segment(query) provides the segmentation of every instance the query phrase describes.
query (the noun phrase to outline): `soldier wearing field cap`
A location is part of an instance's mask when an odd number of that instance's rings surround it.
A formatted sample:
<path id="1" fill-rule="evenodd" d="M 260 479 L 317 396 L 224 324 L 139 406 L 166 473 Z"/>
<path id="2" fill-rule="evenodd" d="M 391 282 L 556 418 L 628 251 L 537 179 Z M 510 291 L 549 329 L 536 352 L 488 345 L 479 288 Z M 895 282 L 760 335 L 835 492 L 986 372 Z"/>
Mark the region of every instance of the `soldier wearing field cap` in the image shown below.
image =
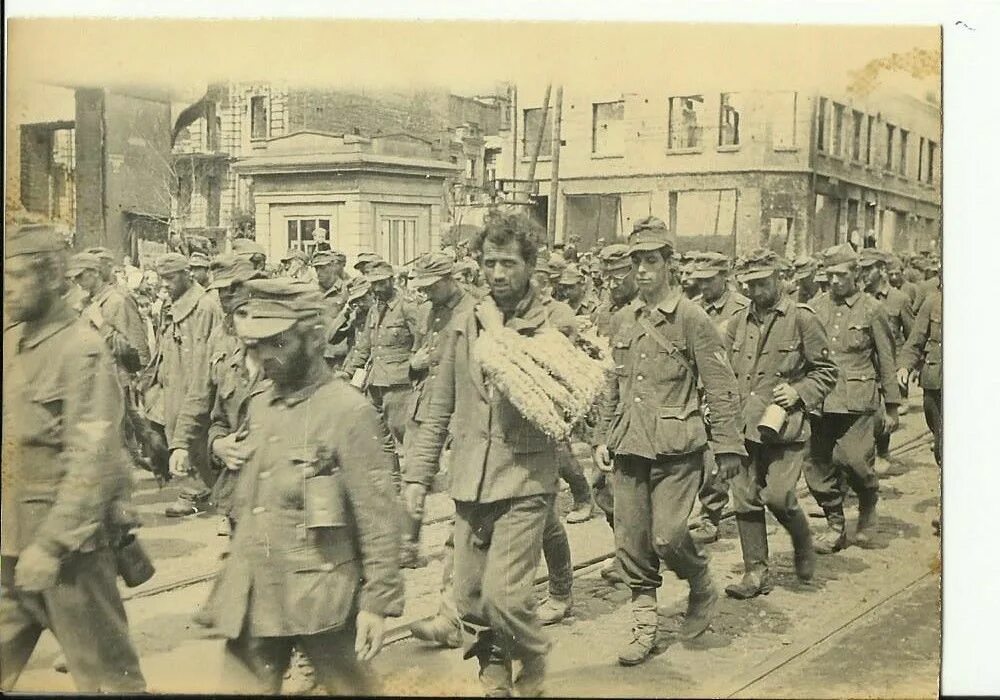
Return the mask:
<path id="1" fill-rule="evenodd" d="M 608 338 L 610 321 L 613 314 L 632 301 L 638 293 L 632 268 L 632 262 L 627 244 L 613 244 L 603 248 L 599 255 L 603 276 L 607 281 L 607 297 L 594 311 L 591 318 L 597 328 L 599 334 Z"/>
<path id="2" fill-rule="evenodd" d="M 887 279 L 891 286 L 905 294 L 909 301 L 911 309 L 915 314 L 917 310 L 913 305 L 917 295 L 917 285 L 905 278 L 904 265 L 899 256 L 891 253 L 887 255 L 888 259 L 887 266 Z"/>
<path id="3" fill-rule="evenodd" d="M 557 283 L 555 297 L 567 303 L 576 316 L 590 316 L 597 307 L 597 300 L 588 293 L 585 277 L 576 263 L 569 263 L 562 269 Z"/>
<path id="4" fill-rule="evenodd" d="M 289 248 L 281 260 L 281 267 L 280 272 L 281 276 L 306 281 L 313 281 L 310 259 L 308 254 L 299 248 Z"/>
<path id="5" fill-rule="evenodd" d="M 622 665 L 640 664 L 652 653 L 657 632 L 656 590 L 661 586 L 660 562 L 689 584 L 688 608 L 680 636 L 690 640 L 705 631 L 713 618 L 719 598 L 703 550 L 692 540 L 687 524 L 704 478 L 704 452 L 709 440 L 700 409 L 698 383 L 702 384 L 709 411 L 712 441 L 720 478 L 727 479 L 737 471 L 746 453 L 737 420 L 739 413 L 738 388 L 716 325 L 698 304 L 689 300 L 673 282 L 671 268 L 674 240 L 663 221 L 652 216 L 637 222 L 628 240 L 639 296 L 612 317 L 610 330 L 615 369 L 608 386 L 597 433 L 605 439 L 595 447 L 595 462 L 605 471 L 613 469 L 615 534 L 617 554 L 622 576 L 632 591 L 633 632 L 631 641 L 618 654 Z"/>
<path id="6" fill-rule="evenodd" d="M 806 305 L 796 303 L 781 291 L 780 263 L 776 254 L 762 249 L 754 252 L 740 275 L 751 295 L 751 304 L 727 323 L 726 344 L 739 387 L 742 407 L 742 429 L 750 459 L 730 482 L 744 563 L 743 581 L 726 587 L 727 594 L 740 600 L 767 593 L 771 588 L 765 515 L 765 506 L 791 536 L 796 573 L 801 581 L 811 580 L 815 567 L 815 554 L 808 520 L 797 502 L 796 489 L 811 434 L 807 414 L 821 410 L 823 400 L 836 384 L 837 366 L 830 357 L 828 338 L 816 314 Z"/>
<path id="7" fill-rule="evenodd" d="M 811 256 L 801 255 L 793 262 L 794 270 L 793 278 L 796 285 L 796 299 L 798 303 L 807 304 L 819 293 L 819 288 L 815 280 L 818 267 L 815 259 Z"/>
<path id="8" fill-rule="evenodd" d="M 107 283 L 114 284 L 115 280 L 114 271 L 115 257 L 108 248 L 101 246 L 95 246 L 84 249 L 82 252 L 96 256 L 101 263 L 101 273 Z"/>
<path id="9" fill-rule="evenodd" d="M 695 298 L 713 321 L 721 336 L 725 335 L 729 320 L 749 305 L 749 299 L 731 287 L 729 257 L 717 252 L 704 252 L 697 255 L 688 274 L 689 278 L 700 290 L 699 296 Z M 692 536 L 696 542 L 704 544 L 715 542 L 718 538 L 718 527 L 725 507 L 729 501 L 729 487 L 727 483 L 709 476 L 715 471 L 714 457 L 709 446 L 705 451 L 705 462 L 707 477 L 699 494 L 700 512 L 692 524 Z"/>
<path id="10" fill-rule="evenodd" d="M 189 266 L 192 278 L 198 283 L 204 287 L 208 286 L 210 279 L 210 261 L 208 257 L 204 252 L 196 251 L 189 256 Z"/>
<path id="11" fill-rule="evenodd" d="M 332 376 L 323 358 L 326 325 L 322 318 L 323 304 L 316 289 L 286 277 L 245 282 L 250 298 L 234 315 L 234 328 L 270 385 L 250 398 L 246 410 L 246 449 L 232 503 L 237 525 L 226 559 L 201 617 L 225 637 L 225 671 L 233 690 L 278 694 L 294 647 L 304 652 L 319 682 L 329 694 L 369 695 L 378 690 L 366 663 L 378 653 L 384 638 L 384 618 L 402 614 L 402 582 L 398 562 L 398 523 L 388 460 L 377 439 L 381 431 L 377 412 L 357 391 Z"/>
<path id="12" fill-rule="evenodd" d="M 354 345 L 359 331 L 363 328 L 371 302 L 371 283 L 362 275 L 349 280 L 344 290 L 344 304 L 331 322 L 328 338 L 328 347 L 324 354 L 331 369 L 340 370 Z"/>
<path id="13" fill-rule="evenodd" d="M 916 317 L 911 334 L 899 354 L 898 365 L 898 378 L 900 386 L 908 386 L 911 372 L 920 369 L 919 379 L 923 394 L 923 404 L 926 423 L 934 437 L 934 455 L 938 465 L 942 465 L 943 414 L 943 292 L 939 289 L 930 292 Z"/>
<path id="14" fill-rule="evenodd" d="M 918 283 L 917 287 L 917 291 L 912 308 L 918 311 L 922 305 L 929 292 L 933 290 L 940 290 L 941 286 L 940 271 L 941 267 L 939 258 L 935 255 L 928 254 L 922 263 L 922 269 L 924 277 L 923 281 Z"/>
<path id="15" fill-rule="evenodd" d="M 165 253 L 157 260 L 156 270 L 171 300 L 170 308 L 166 313 L 157 352 L 152 361 L 158 386 L 162 388 L 162 411 L 164 430 L 170 451 L 170 470 L 177 475 L 184 475 L 193 468 L 204 484 L 182 491 L 177 503 L 167 507 L 167 517 L 179 517 L 200 512 L 202 502 L 207 501 L 216 475 L 209 462 L 205 440 L 207 425 L 198 421 L 199 411 L 194 410 L 197 398 L 191 394 L 192 403 L 185 407 L 194 386 L 195 373 L 190 370 L 205 362 L 209 339 L 213 331 L 224 319 L 218 299 L 191 278 L 188 259 L 177 253 Z"/>
<path id="16" fill-rule="evenodd" d="M 373 263 L 384 262 L 379 254 L 371 251 L 363 251 L 358 254 L 354 267 L 362 275 L 366 273 L 367 267 L 373 264 Z"/>
<path id="17" fill-rule="evenodd" d="M 345 273 L 346 257 L 342 252 L 329 249 L 315 252 L 309 262 L 315 272 L 315 277 L 327 306 L 326 315 L 331 324 L 330 337 L 342 324 L 332 327 L 347 303 L 347 286 L 348 280 Z M 339 343 L 328 343 L 325 353 L 325 357 L 332 368 L 342 362 L 346 354 L 343 347 L 338 347 Z"/>
<path id="18" fill-rule="evenodd" d="M 887 431 L 892 433 L 898 425 L 897 407 L 901 400 L 896 378 L 895 353 L 888 318 L 881 304 L 861 289 L 857 254 L 849 245 L 838 245 L 824 251 L 825 268 L 830 278 L 830 292 L 816 299 L 811 305 L 829 335 L 831 359 L 838 365 L 837 385 L 825 398 L 821 415 L 813 421 L 810 453 L 805 470 L 807 485 L 826 515 L 828 529 L 814 541 L 819 553 L 833 553 L 846 545 L 845 522 L 843 506 L 845 480 L 859 498 L 858 542 L 866 541 L 875 525 L 878 496 L 878 476 L 874 469 L 875 451 L 875 415 L 879 408 L 880 394 L 885 398 Z"/>
<path id="19" fill-rule="evenodd" d="M 122 436 L 123 397 L 111 355 L 100 335 L 68 307 L 63 297 L 67 284 L 65 243 L 53 226 L 28 224 L 5 232 L 4 318 L 13 324 L 4 330 L 3 377 L 3 478 L 0 532 L 0 688 L 11 692 L 45 628 L 54 635 L 65 655 L 68 669 L 79 693 L 142 693 L 145 687 L 116 581 L 117 568 L 114 550 L 124 527 L 134 524 L 128 516 L 129 469 Z"/>
<path id="20" fill-rule="evenodd" d="M 254 240 L 243 238 L 238 238 L 232 242 L 232 251 L 235 256 L 247 258 L 253 265 L 255 269 L 261 272 L 266 272 L 267 260 L 266 252 L 263 246 Z"/>

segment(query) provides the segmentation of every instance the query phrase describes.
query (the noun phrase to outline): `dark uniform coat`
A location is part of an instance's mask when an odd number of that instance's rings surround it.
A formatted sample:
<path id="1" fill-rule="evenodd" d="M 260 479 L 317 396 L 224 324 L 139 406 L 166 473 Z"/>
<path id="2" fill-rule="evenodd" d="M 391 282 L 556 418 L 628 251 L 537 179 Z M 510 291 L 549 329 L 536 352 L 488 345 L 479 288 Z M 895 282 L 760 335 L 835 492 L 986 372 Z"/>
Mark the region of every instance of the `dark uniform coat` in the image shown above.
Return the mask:
<path id="1" fill-rule="evenodd" d="M 915 319 L 912 331 L 899 354 L 898 365 L 912 370 L 920 366 L 920 384 L 924 389 L 939 390 L 943 388 L 942 366 L 943 334 L 943 296 L 941 290 L 937 289 L 928 294 Z"/>
<path id="2" fill-rule="evenodd" d="M 883 281 L 879 288 L 873 292 L 872 296 L 882 303 L 889 321 L 896 350 L 901 348 L 910 334 L 914 319 L 914 314 L 910 300 L 905 293 L 891 286 L 887 281 Z"/>
<path id="3" fill-rule="evenodd" d="M 354 347 L 345 361 L 344 371 L 349 375 L 371 363 L 367 385 L 377 387 L 391 387 L 409 384 L 409 357 L 421 344 L 424 318 L 430 303 L 418 305 L 406 298 L 397 290 L 388 304 L 376 300 L 369 309 L 364 326 L 357 335 Z"/>

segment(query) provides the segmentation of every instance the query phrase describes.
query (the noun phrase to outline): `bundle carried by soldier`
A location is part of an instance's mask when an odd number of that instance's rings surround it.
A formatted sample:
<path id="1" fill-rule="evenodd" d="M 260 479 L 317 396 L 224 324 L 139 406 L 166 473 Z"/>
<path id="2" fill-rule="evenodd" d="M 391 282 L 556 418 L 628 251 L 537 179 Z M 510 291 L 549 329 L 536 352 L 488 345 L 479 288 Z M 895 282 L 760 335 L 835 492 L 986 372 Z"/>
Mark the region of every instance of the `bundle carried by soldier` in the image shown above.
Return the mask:
<path id="1" fill-rule="evenodd" d="M 543 327 L 531 335 L 524 335 L 504 325 L 500 310 L 488 299 L 477 306 L 477 314 L 483 329 L 475 343 L 473 350 L 489 383 L 505 397 L 523 417 L 548 436 L 556 440 L 566 440 L 577 424 L 586 417 L 606 386 L 606 374 L 613 366 L 610 349 L 606 341 L 585 324 L 574 333 L 572 339 L 555 328 Z"/>

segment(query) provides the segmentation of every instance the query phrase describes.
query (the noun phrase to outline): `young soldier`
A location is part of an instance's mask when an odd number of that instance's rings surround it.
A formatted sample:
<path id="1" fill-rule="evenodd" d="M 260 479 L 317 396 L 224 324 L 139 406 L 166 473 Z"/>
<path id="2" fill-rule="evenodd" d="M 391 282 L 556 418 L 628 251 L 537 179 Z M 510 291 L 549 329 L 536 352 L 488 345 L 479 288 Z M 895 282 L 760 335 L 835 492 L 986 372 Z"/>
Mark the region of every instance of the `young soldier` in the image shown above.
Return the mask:
<path id="1" fill-rule="evenodd" d="M 536 616 L 532 580 L 541 554 L 544 528 L 551 515 L 557 486 L 560 445 L 522 417 L 501 392 L 488 387 L 474 349 L 481 330 L 478 304 L 475 310 L 453 320 L 455 328 L 447 334 L 425 418 L 407 461 L 407 483 L 429 487 L 450 428 L 453 435 L 449 493 L 455 501 L 455 600 L 465 628 L 473 642 L 465 655 L 478 658 L 483 689 L 490 695 L 509 695 L 512 690 L 512 660 L 521 660 L 522 670 L 516 684 L 523 697 L 541 694 L 549 645 Z M 526 335 L 550 324 L 550 306 L 543 303 L 530 283 L 540 235 L 535 224 L 523 214 L 493 212 L 472 242 L 491 290 L 490 298 L 479 304 L 496 303 L 506 326 Z"/>
<path id="2" fill-rule="evenodd" d="M 385 617 L 402 613 L 402 579 L 397 558 L 399 537 L 389 458 L 380 445 L 382 429 L 376 411 L 357 391 L 332 376 L 323 358 L 325 327 L 319 295 L 293 280 L 278 278 L 247 282 L 251 298 L 234 316 L 235 329 L 270 385 L 248 401 L 246 439 L 249 444 L 232 501 L 237 526 L 228 553 L 202 616 L 225 637 L 225 675 L 239 691 L 278 694 L 293 648 L 302 650 L 311 663 L 319 682 L 329 694 L 370 695 L 377 690 L 367 663 L 382 647 Z"/>
<path id="3" fill-rule="evenodd" d="M 710 413 L 711 435 L 720 478 L 727 479 L 735 473 L 746 453 L 738 426 L 738 388 L 717 328 L 700 306 L 684 297 L 682 290 L 672 283 L 670 260 L 675 245 L 664 223 L 653 216 L 637 222 L 628 242 L 640 296 L 611 318 L 611 337 L 615 366 L 597 435 L 605 437 L 605 444 L 595 445 L 595 462 L 606 471 L 613 465 L 615 536 L 618 559 L 623 576 L 632 591 L 633 637 L 617 656 L 621 665 L 641 664 L 652 652 L 657 632 L 656 590 L 661 586 L 660 562 L 690 585 L 687 614 L 681 634 L 692 639 L 708 629 L 719 598 L 710 576 L 707 558 L 690 536 L 687 524 L 704 477 L 704 451 L 708 441 L 699 403 L 698 383 L 700 379 Z"/>
<path id="4" fill-rule="evenodd" d="M 123 505 L 129 489 L 128 465 L 122 437 L 123 399 L 113 360 L 101 337 L 64 302 L 66 254 L 63 238 L 49 225 L 28 225 L 8 233 L 5 248 L 4 318 L 13 324 L 4 331 L 3 380 L 3 476 L 0 549 L 0 689 L 11 692 L 45 628 L 52 632 L 61 647 L 78 692 L 143 693 L 145 685 L 117 586 L 117 567 L 113 550 L 125 522 Z"/>
<path id="5" fill-rule="evenodd" d="M 824 554 L 839 551 L 846 543 L 843 503 L 845 480 L 859 497 L 858 542 L 865 542 L 876 523 L 876 506 L 878 499 L 878 477 L 874 469 L 875 447 L 875 415 L 879 405 L 879 391 L 885 397 L 887 430 L 892 433 L 898 426 L 897 407 L 900 401 L 891 331 L 886 314 L 880 303 L 859 288 L 858 256 L 848 245 L 839 245 L 824 251 L 825 268 L 830 280 L 830 292 L 815 299 L 812 305 L 829 336 L 831 357 L 839 369 L 836 387 L 825 399 L 821 416 L 813 421 L 810 453 L 806 468 L 806 480 L 812 494 L 825 513 L 829 528 L 815 540 L 816 551 Z"/>
<path id="6" fill-rule="evenodd" d="M 769 592 L 768 549 L 764 507 L 768 508 L 792 537 L 796 573 L 802 581 L 811 580 L 816 563 L 808 520 L 799 506 L 795 493 L 809 436 L 807 413 L 821 410 L 823 400 L 836 384 L 837 367 L 830 358 L 826 333 L 813 311 L 805 304 L 797 304 L 781 292 L 780 266 L 775 252 L 759 250 L 752 254 L 739 278 L 747 284 L 753 302 L 728 323 L 726 343 L 739 386 L 743 409 L 742 424 L 749 460 L 731 482 L 744 565 L 743 581 L 726 587 L 727 595 L 741 600 Z M 778 405 L 786 415 L 779 429 L 770 433 L 758 426 L 772 403 Z"/>
<path id="7" fill-rule="evenodd" d="M 696 299 L 716 325 L 720 333 L 724 338 L 729 320 L 749 305 L 749 299 L 731 287 L 729 258 L 723 254 L 708 252 L 700 254 L 688 276 L 699 288 L 701 293 Z M 715 472 L 714 457 L 708 447 L 705 452 L 706 479 L 699 494 L 700 512 L 692 524 L 692 537 L 697 543 L 704 544 L 715 542 L 718 538 L 718 527 L 724 509 L 729 500 L 729 484 L 710 476 Z"/>

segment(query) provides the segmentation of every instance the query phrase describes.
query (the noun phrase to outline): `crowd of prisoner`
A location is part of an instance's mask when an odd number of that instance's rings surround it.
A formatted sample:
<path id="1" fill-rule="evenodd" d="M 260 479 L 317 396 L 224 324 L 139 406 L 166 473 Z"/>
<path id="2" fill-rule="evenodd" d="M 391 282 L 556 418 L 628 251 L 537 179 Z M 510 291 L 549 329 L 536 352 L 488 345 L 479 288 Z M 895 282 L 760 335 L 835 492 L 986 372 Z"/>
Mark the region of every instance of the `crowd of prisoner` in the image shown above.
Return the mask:
<path id="1" fill-rule="evenodd" d="M 706 554 L 731 498 L 744 560 L 744 576 L 724 594 L 742 600 L 771 590 L 765 508 L 788 530 L 799 580 L 813 579 L 817 554 L 832 554 L 848 545 L 844 501 L 849 487 L 859 502 L 851 542 L 868 541 L 877 525 L 879 479 L 891 464 L 890 440 L 916 374 L 939 465 L 942 433 L 942 301 L 940 263 L 929 253 L 906 258 L 846 243 L 791 262 L 766 249 L 733 260 L 719 253 L 679 253 L 665 224 L 653 216 L 637 222 L 625 240 L 584 252 L 569 245 L 546 248 L 533 221 L 519 213 L 495 211 L 468 241 L 428 254 L 399 270 L 374 253 L 361 253 L 348 273 L 346 256 L 324 243 L 308 254 L 293 249 L 274 267 L 258 243 L 237 238 L 223 255 L 164 253 L 145 271 L 99 248 L 73 253 L 52 227 L 28 224 L 8 234 L 5 256 L 3 522 L 0 651 L 4 690 L 12 688 L 44 628 L 54 632 L 80 691 L 142 691 L 145 687 L 116 582 L 122 545 L 139 522 L 128 502 L 135 466 L 184 485 L 167 517 L 214 513 L 229 544 L 210 596 L 195 618 L 225 637 L 225 677 L 243 691 L 279 692 L 295 653 L 305 659 L 312 680 L 331 693 L 373 693 L 379 686 L 367 664 L 382 647 L 386 618 L 403 614 L 403 568 L 421 568 L 420 530 L 427 493 L 445 488 L 455 507 L 437 615 L 412 625 L 415 636 L 474 657 L 486 696 L 542 695 L 549 642 L 542 628 L 571 614 L 573 575 L 569 539 L 554 502 L 562 478 L 574 499 L 565 523 L 586 522 L 599 507 L 614 533 L 616 554 L 600 573 L 608 582 L 630 588 L 632 636 L 624 647 L 610 652 L 622 665 L 638 665 L 657 650 L 657 591 L 667 569 L 690 588 L 681 637 L 696 638 L 712 623 L 719 597 Z M 574 445 L 549 439 L 486 380 L 473 348 L 483 303 L 495 303 L 508 327 L 525 336 L 550 326 L 572 336 L 579 323 L 593 323 L 608 340 L 614 361 L 604 396 Z M 814 534 L 795 492 L 802 473 L 826 523 Z M 548 596 L 538 603 L 532 582 L 542 555 L 549 571 Z"/>

